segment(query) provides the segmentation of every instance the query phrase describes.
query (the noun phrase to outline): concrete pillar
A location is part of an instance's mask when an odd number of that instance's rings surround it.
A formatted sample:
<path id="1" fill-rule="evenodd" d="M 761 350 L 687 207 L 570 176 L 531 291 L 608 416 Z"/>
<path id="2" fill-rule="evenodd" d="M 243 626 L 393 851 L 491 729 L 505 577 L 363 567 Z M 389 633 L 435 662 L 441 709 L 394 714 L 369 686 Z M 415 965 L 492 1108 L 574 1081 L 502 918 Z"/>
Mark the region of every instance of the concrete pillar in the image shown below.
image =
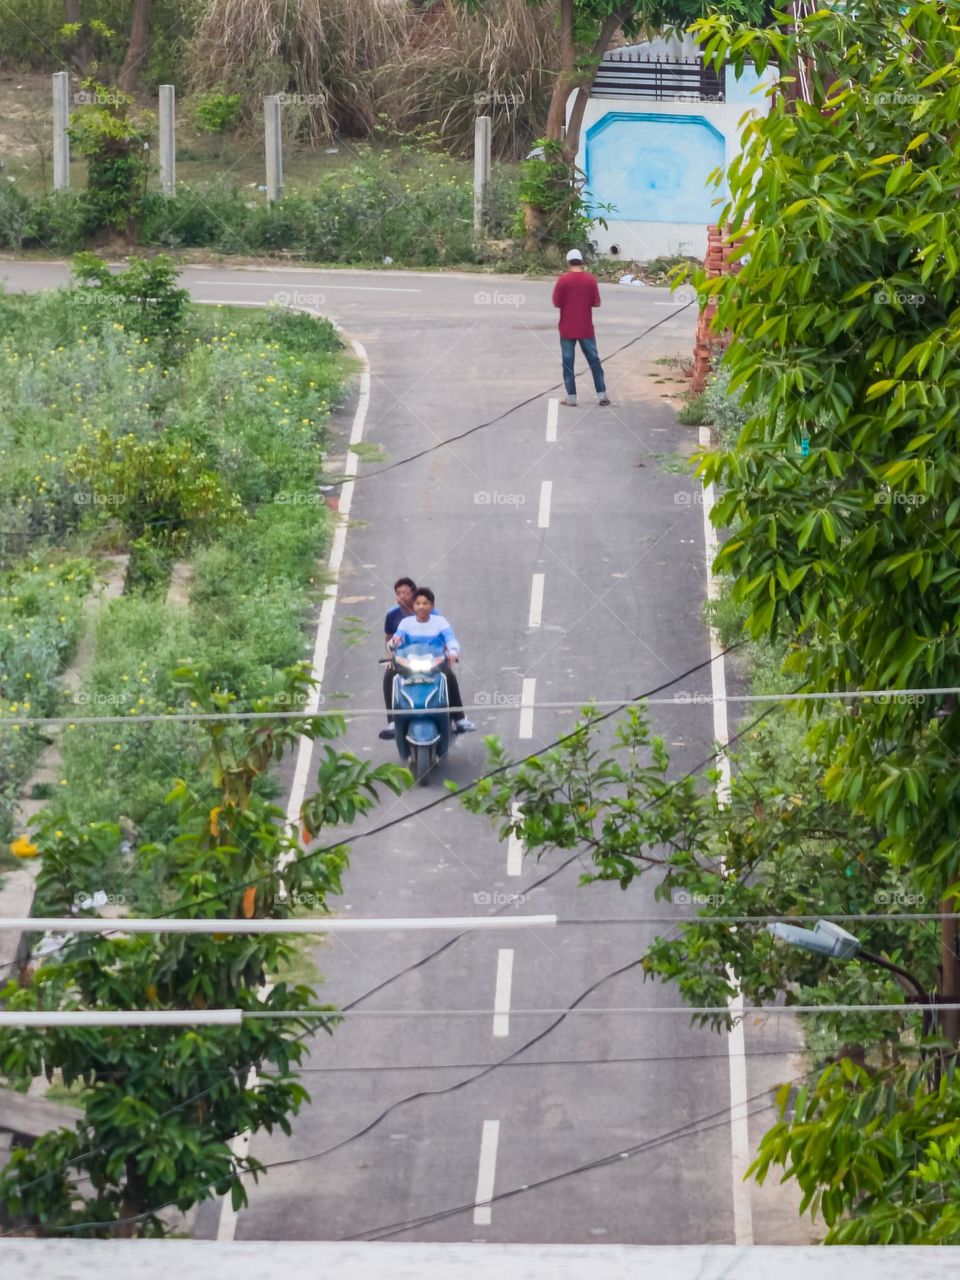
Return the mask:
<path id="1" fill-rule="evenodd" d="M 279 94 L 264 97 L 265 140 L 267 201 L 272 202 L 282 199 L 283 180 L 282 175 L 282 155 L 280 121 L 281 108 Z"/>
<path id="2" fill-rule="evenodd" d="M 175 160 L 176 151 L 175 128 L 175 87 L 171 85 L 159 85 L 159 157 L 161 189 L 166 196 L 174 196 L 176 183 Z"/>
<path id="3" fill-rule="evenodd" d="M 483 208 L 487 182 L 490 176 L 491 166 L 492 119 L 488 116 L 478 116 L 475 121 L 474 164 L 474 231 L 477 236 L 483 235 Z"/>
<path id="4" fill-rule="evenodd" d="M 69 73 L 64 71 L 53 74 L 53 172 L 54 190 L 63 190 L 69 187 L 70 174 L 69 127 Z"/>

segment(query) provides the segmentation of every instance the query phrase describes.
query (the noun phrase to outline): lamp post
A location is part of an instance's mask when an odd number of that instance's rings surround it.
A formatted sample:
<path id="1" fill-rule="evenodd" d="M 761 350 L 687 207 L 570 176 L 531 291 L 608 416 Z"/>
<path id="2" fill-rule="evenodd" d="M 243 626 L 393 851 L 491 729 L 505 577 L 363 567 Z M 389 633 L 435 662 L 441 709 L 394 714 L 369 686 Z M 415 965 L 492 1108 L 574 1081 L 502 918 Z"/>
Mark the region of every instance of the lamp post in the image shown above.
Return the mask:
<path id="1" fill-rule="evenodd" d="M 848 960 L 855 957 L 876 965 L 892 973 L 906 992 L 909 1000 L 922 1004 L 922 1038 L 928 1038 L 933 1034 L 936 1018 L 930 1006 L 936 1003 L 937 996 L 928 992 L 920 981 L 907 970 L 883 957 L 864 949 L 859 939 L 835 923 L 819 919 L 812 931 L 783 921 L 767 925 L 768 931 L 782 941 L 813 953 L 840 960 Z M 942 1061 L 939 1054 L 934 1065 L 934 1086 L 939 1084 Z M 921 1045 L 921 1056 L 927 1055 Z"/>

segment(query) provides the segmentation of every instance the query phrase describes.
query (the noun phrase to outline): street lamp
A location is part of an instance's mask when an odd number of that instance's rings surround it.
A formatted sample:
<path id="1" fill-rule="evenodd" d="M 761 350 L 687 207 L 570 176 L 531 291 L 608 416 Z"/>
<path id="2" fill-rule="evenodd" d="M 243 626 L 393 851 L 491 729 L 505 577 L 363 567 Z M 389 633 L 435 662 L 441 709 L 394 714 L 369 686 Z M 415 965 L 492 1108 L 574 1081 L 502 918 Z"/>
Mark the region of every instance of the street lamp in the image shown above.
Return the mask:
<path id="1" fill-rule="evenodd" d="M 859 939 L 835 923 L 819 919 L 812 931 L 783 921 L 767 925 L 768 931 L 782 941 L 813 953 L 840 960 L 848 960 L 855 957 L 874 964 L 892 973 L 908 995 L 908 1001 L 913 999 L 924 1005 L 922 1012 L 922 1038 L 932 1036 L 934 1025 L 934 1014 L 930 1006 L 936 1002 L 936 996 L 931 996 L 917 978 L 906 970 L 881 956 L 865 950 Z M 938 1056 L 934 1077 L 939 1081 L 940 1061 Z M 922 1046 L 921 1054 L 925 1056 Z"/>

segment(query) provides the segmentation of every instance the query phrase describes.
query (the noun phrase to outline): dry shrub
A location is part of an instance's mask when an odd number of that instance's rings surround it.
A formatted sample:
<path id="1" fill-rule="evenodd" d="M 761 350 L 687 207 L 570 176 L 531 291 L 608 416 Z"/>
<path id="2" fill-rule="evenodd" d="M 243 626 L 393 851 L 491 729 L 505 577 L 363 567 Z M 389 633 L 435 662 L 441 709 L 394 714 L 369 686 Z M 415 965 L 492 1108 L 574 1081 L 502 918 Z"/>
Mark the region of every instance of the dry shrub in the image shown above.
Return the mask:
<path id="1" fill-rule="evenodd" d="M 499 156 L 516 155 L 542 129 L 552 67 L 556 65 L 556 41 L 548 12 L 527 6 L 526 0 L 495 0 L 482 14 L 471 15 L 452 0 L 419 11 L 404 0 L 209 0 L 188 54 L 190 88 L 197 91 L 219 86 L 243 96 L 245 124 L 258 120 L 263 93 L 286 92 L 302 99 L 283 111 L 288 132 L 316 145 L 339 135 L 366 139 L 387 116 L 396 134 L 434 128 L 445 148 L 466 155 L 472 146 L 474 117 L 490 113 L 494 122 L 494 149 Z"/>

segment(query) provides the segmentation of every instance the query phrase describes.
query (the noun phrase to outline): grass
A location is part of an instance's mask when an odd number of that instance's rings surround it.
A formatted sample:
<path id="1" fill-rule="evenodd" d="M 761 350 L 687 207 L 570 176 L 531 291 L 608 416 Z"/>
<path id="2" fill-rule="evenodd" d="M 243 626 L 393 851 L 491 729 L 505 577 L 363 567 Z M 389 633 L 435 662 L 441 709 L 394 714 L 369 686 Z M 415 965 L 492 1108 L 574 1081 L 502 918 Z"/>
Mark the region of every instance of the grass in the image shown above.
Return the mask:
<path id="1" fill-rule="evenodd" d="M 76 822 L 129 819 L 142 841 L 164 838 L 171 820 L 164 799 L 174 778 L 181 776 L 203 801 L 205 741 L 195 726 L 177 722 L 135 724 L 146 713 L 186 709 L 170 673 L 186 660 L 202 667 L 215 687 L 233 694 L 239 707 L 280 687 L 283 670 L 303 659 L 304 624 L 318 603 L 326 577 L 319 565 L 329 537 L 329 516 L 318 490 L 328 446 L 327 421 L 356 362 L 346 356 L 332 325 L 306 317 L 227 308 L 191 308 L 186 332 L 176 352 L 155 351 L 114 315 L 98 316 L 61 294 L 0 302 L 9 322 L 0 348 L 0 446 L 7 450 L 0 476 L 0 520 L 19 521 L 31 539 L 32 556 L 9 565 L 0 606 L 34 622 L 0 633 L 8 648 L 0 684 L 5 706 L 23 705 L 24 687 L 38 686 L 31 709 L 53 712 L 63 707 L 57 678 L 79 633 L 80 605 L 102 550 L 128 549 L 131 534 L 109 497 L 138 504 L 140 491 L 117 494 L 116 485 L 145 484 L 144 474 L 119 470 L 112 482 L 100 471 L 86 502 L 75 502 L 77 459 L 100 432 L 120 460 L 139 442 L 163 439 L 179 449 L 174 487 L 197 480 L 215 512 L 186 529 L 177 556 L 190 562 L 192 573 L 188 607 L 167 607 L 162 577 L 150 590 L 131 587 L 98 612 L 94 661 L 83 677 L 74 727 L 61 734 L 64 782 L 52 799 Z M 136 909 L 155 903 L 158 890 L 136 859 L 98 872 L 108 893 L 122 892 Z M 131 724 L 84 726 L 84 718 L 96 713 L 129 715 Z M 8 780 L 23 775 L 22 762 L 0 759 Z"/>
<path id="2" fill-rule="evenodd" d="M 699 426 L 710 422 L 710 410 L 706 395 L 703 393 L 693 396 L 687 396 L 682 406 L 677 412 L 677 421 L 683 425 Z"/>

